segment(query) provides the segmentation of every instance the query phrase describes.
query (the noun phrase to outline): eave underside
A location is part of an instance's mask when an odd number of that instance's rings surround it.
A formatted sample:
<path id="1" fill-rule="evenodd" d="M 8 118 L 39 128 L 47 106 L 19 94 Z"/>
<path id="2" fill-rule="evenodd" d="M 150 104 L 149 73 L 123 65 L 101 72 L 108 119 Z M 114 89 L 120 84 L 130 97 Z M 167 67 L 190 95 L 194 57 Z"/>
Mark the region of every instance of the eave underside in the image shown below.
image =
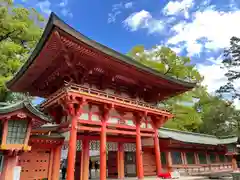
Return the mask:
<path id="1" fill-rule="evenodd" d="M 70 28 L 60 20 L 54 20 L 54 17 L 51 17 L 44 34 L 33 54 L 15 77 L 8 83 L 8 87 L 13 91 L 24 92 L 29 92 L 31 95 L 44 97 L 48 96 L 63 86 L 64 81 L 73 82 L 80 84 L 88 83 L 93 84 L 98 88 L 102 89 L 111 88 L 132 93 L 133 96 L 139 96 L 148 101 L 160 100 L 173 95 L 184 92 L 194 87 L 194 84 L 185 84 L 172 78 L 167 77 L 156 72 L 132 60 L 128 57 L 122 55 L 110 49 L 106 52 L 107 48 L 83 37 L 76 37 L 76 31 Z"/>
<path id="2" fill-rule="evenodd" d="M 47 116 L 43 113 L 35 108 L 28 100 L 25 100 L 14 104 L 8 105 L 6 105 L 2 107 L 0 107 L 0 119 L 19 119 L 23 118 L 22 119 L 26 118 L 32 121 L 32 127 L 35 128 L 42 126 L 44 124 L 51 122 L 51 118 Z"/>

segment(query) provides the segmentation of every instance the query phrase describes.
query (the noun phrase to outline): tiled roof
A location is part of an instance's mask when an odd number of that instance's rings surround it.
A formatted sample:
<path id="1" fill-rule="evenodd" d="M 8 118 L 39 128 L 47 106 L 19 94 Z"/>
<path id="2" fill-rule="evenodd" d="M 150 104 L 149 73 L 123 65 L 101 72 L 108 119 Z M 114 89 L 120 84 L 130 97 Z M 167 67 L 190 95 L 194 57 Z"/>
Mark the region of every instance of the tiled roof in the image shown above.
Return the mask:
<path id="1" fill-rule="evenodd" d="M 3 105 L 1 106 L 0 107 L 0 115 L 3 114 L 5 114 L 15 111 L 25 108 L 33 114 L 41 119 L 46 121 L 46 123 L 49 122 L 51 122 L 51 118 L 36 108 L 30 101 L 31 100 L 25 99 L 27 100 L 20 101 L 16 103 L 12 104 L 0 103 Z"/>
<path id="2" fill-rule="evenodd" d="M 214 145 L 229 144 L 236 143 L 237 141 L 237 137 L 232 136 L 230 137 L 218 137 L 211 135 L 196 133 L 182 131 L 169 129 L 165 128 L 160 128 L 159 131 L 159 137 L 162 138 L 168 138 L 183 142 L 197 144 Z"/>
<path id="3" fill-rule="evenodd" d="M 132 65 L 142 71 L 155 75 L 159 77 L 175 83 L 190 89 L 196 86 L 196 82 L 189 82 L 185 79 L 186 80 L 179 79 L 172 77 L 166 75 L 156 70 L 150 68 L 134 60 L 128 56 L 115 51 L 95 41 L 90 39 L 78 32 L 61 20 L 58 16 L 53 13 L 52 13 L 47 24 L 44 32 L 39 42 L 31 55 L 27 61 L 11 80 L 7 82 L 7 87 L 12 90 L 11 87 L 22 77 L 25 72 L 33 62 L 43 47 L 51 33 L 54 28 L 56 27 L 64 31 L 75 38 L 77 40 L 79 40 L 84 43 L 91 47 L 92 47 L 104 53 L 105 54 L 115 58 L 121 62 L 125 63 L 129 65 Z"/>

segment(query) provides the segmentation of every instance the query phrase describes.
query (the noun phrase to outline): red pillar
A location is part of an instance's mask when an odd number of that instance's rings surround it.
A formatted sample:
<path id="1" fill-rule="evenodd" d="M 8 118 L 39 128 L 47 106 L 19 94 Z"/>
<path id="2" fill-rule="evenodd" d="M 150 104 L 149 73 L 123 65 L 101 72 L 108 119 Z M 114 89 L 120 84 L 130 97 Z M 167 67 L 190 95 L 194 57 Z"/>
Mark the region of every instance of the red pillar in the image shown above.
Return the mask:
<path id="1" fill-rule="evenodd" d="M 136 123 L 136 153 L 137 169 L 137 173 L 138 179 L 143 179 L 144 177 L 143 166 L 142 151 L 141 137 L 140 130 L 140 122 L 137 118 Z"/>
<path id="2" fill-rule="evenodd" d="M 158 133 L 158 129 L 156 128 L 155 127 L 154 140 L 155 155 L 156 161 L 156 166 L 157 174 L 158 176 L 161 172 L 162 167 L 161 166 L 161 160 L 160 149 L 159 142 Z"/>
<path id="3" fill-rule="evenodd" d="M 3 167 L 3 171 L 0 176 L 0 179 L 3 180 L 12 180 L 13 178 L 14 168 L 17 164 L 18 156 L 5 156 Z"/>
<path id="4" fill-rule="evenodd" d="M 69 146 L 68 155 L 67 174 L 67 180 L 74 180 L 74 176 L 75 162 L 76 150 L 77 134 L 77 117 L 74 116 L 72 119 L 71 126 L 70 135 Z"/>
<path id="5" fill-rule="evenodd" d="M 81 176 L 83 177 L 80 179 L 84 180 L 88 180 L 89 178 L 89 172 L 90 174 L 89 169 L 89 141 L 88 139 L 84 139 L 83 142 L 83 147 L 84 155 L 82 159 L 83 161 L 83 172 Z"/>
<path id="6" fill-rule="evenodd" d="M 118 179 L 122 179 L 120 180 L 124 179 L 124 150 L 123 143 L 120 143 L 119 141 L 118 146 Z"/>
<path id="7" fill-rule="evenodd" d="M 52 168 L 52 180 L 59 180 L 59 176 L 60 174 L 59 172 L 60 168 L 61 152 L 62 145 L 58 145 L 55 149 L 54 147 L 54 153 Z"/>
<path id="8" fill-rule="evenodd" d="M 106 180 L 106 123 L 107 119 L 106 117 L 108 116 L 104 116 L 102 122 L 101 132 L 100 137 L 100 180 Z"/>

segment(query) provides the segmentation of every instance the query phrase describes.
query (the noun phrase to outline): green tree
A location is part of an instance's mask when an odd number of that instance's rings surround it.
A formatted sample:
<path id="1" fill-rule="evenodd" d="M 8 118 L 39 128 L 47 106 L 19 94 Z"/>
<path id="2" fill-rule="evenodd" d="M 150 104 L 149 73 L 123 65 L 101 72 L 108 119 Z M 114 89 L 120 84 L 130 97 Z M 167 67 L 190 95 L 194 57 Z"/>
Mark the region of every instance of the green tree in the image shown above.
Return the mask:
<path id="1" fill-rule="evenodd" d="M 219 136 L 234 134 L 236 130 L 236 125 L 237 119 L 239 119 L 238 115 L 237 117 L 238 112 L 232 104 L 233 103 L 224 100 L 219 97 L 208 94 L 203 95 L 199 96 L 199 100 L 195 105 L 196 110 L 198 110 L 201 114 L 202 119 L 202 123 L 199 127 L 198 132 L 203 133 Z"/>
<path id="2" fill-rule="evenodd" d="M 226 94 L 228 98 L 231 97 L 232 99 L 233 100 L 237 98 L 240 99 L 240 90 L 238 85 L 238 87 L 234 86 L 234 82 L 240 78 L 240 72 L 239 68 L 240 64 L 240 38 L 234 37 L 233 36 L 230 40 L 230 47 L 224 51 L 224 58 L 222 62 L 224 66 L 223 69 L 224 67 L 227 71 L 225 74 L 226 79 L 227 77 L 227 83 L 220 87 L 220 89 L 216 92 L 222 96 L 226 96 Z"/>
<path id="3" fill-rule="evenodd" d="M 227 82 L 217 90 L 217 92 L 221 97 L 229 99 L 232 101 L 236 99 L 240 99 L 240 91 L 239 87 L 237 80 L 239 80 L 240 78 L 240 68 L 239 70 L 240 62 L 240 38 L 236 37 L 232 37 L 230 40 L 230 47 L 224 51 L 224 58 L 222 62 L 224 66 L 223 66 L 227 71 L 225 74 L 226 79 L 227 77 Z M 235 131 L 240 137 L 240 120 L 238 116 L 240 114 L 239 110 L 234 113 L 235 115 L 235 120 L 230 123 L 232 123 L 233 131 Z"/>
<path id="4" fill-rule="evenodd" d="M 151 50 L 145 50 L 143 46 L 135 46 L 128 54 L 129 56 L 143 64 L 164 74 L 174 77 L 178 79 L 182 79 L 186 81 L 190 81 L 201 82 L 202 78 L 201 76 L 193 64 L 191 64 L 190 58 L 186 57 L 177 56 L 177 54 L 169 48 L 165 47 L 158 48 L 154 48 Z M 202 123 L 201 118 L 201 113 L 197 112 L 194 106 L 197 98 L 200 91 L 198 87 L 193 90 L 185 93 L 174 97 L 159 103 L 159 107 L 160 106 L 167 109 L 174 114 L 174 118 L 166 123 L 165 127 L 176 129 L 192 131 L 196 131 L 201 123 Z"/>
<path id="5" fill-rule="evenodd" d="M 42 30 L 41 26 L 43 25 L 44 21 L 43 17 L 39 14 L 32 8 L 28 9 L 14 4 L 12 0 L 0 0 L 0 62 L 0 101 L 4 101 L 18 99 L 23 97 L 23 95 L 18 95 L 16 92 L 12 95 L 10 91 L 7 90 L 5 84 L 7 80 L 11 79 L 13 75 L 26 60 L 29 54 L 42 34 Z"/>

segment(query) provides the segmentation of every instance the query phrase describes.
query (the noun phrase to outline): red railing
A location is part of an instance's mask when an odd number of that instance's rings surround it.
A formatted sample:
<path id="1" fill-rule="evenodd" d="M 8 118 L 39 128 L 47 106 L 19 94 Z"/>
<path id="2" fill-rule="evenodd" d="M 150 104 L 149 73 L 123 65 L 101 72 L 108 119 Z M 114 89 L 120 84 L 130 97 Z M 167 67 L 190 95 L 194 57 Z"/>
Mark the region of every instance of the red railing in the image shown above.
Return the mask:
<path id="1" fill-rule="evenodd" d="M 136 99 L 123 97 L 119 95 L 108 93 L 104 91 L 99 90 L 87 87 L 86 87 L 76 84 L 69 83 L 68 85 L 67 83 L 67 88 L 70 90 L 74 90 L 79 92 L 83 92 L 86 93 L 103 97 L 109 99 L 120 101 L 125 103 L 129 103 L 130 104 L 135 105 L 152 109 L 159 110 L 166 112 L 168 112 L 167 111 L 163 109 L 156 106 L 151 105 L 143 101 L 137 100 Z"/>
<path id="2" fill-rule="evenodd" d="M 85 93 L 96 96 L 103 97 L 106 99 L 113 100 L 127 104 L 125 103 L 127 103 L 131 105 L 139 106 L 144 108 L 148 108 L 153 110 L 162 111 L 165 113 L 169 113 L 170 116 L 170 113 L 163 109 L 156 106 L 151 105 L 143 101 L 130 98 L 123 97 L 119 95 L 113 94 L 103 91 L 87 87 L 82 86 L 77 84 L 70 83 L 66 83 L 64 88 L 61 89 L 52 94 L 42 105 L 42 107 L 49 103 L 50 102 L 54 99 L 58 97 L 62 92 L 71 91 L 75 91 L 81 93 Z"/>

